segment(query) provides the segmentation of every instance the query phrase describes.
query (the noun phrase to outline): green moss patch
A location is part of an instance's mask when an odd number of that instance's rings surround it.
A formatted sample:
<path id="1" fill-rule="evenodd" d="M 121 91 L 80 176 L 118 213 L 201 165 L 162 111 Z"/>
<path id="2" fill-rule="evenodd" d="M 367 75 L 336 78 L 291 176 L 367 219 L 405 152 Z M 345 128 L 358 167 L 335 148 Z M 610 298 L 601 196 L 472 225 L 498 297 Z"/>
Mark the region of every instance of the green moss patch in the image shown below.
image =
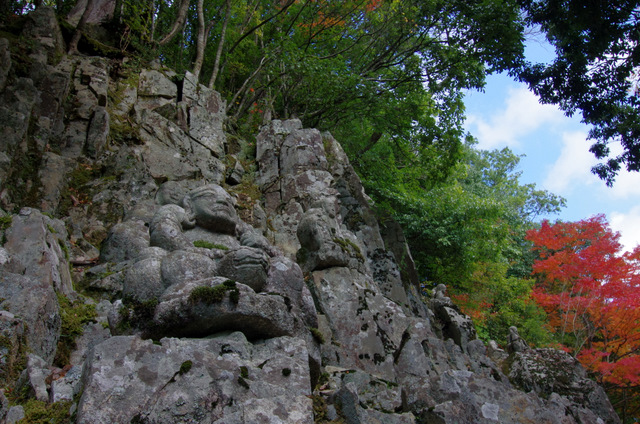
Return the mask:
<path id="1" fill-rule="evenodd" d="M 364 257 L 360 248 L 357 244 L 352 241 L 348 239 L 335 237 L 333 241 L 340 246 L 341 249 L 347 254 L 355 256 L 359 261 L 364 262 Z"/>
<path id="2" fill-rule="evenodd" d="M 323 335 L 319 329 L 314 327 L 309 327 L 309 331 L 310 331 L 314 339 L 315 340 L 320 344 L 324 344 L 325 342 L 324 336 Z"/>
<path id="3" fill-rule="evenodd" d="M 178 373 L 181 375 L 185 374 L 191 370 L 193 364 L 191 360 L 187 360 L 182 363 L 180 369 Z"/>
<path id="4" fill-rule="evenodd" d="M 71 422 L 71 418 L 69 413 L 72 403 L 71 401 L 62 401 L 49 404 L 45 402 L 33 399 L 29 399 L 26 403 L 22 405 L 25 413 L 25 417 L 17 423 L 24 424 L 59 424 Z"/>
<path id="5" fill-rule="evenodd" d="M 79 300 L 72 302 L 64 295 L 58 293 L 58 303 L 60 308 L 61 324 L 61 333 L 56 352 L 54 363 L 61 367 L 69 363 L 69 359 L 71 352 L 76 348 L 76 339 L 82 335 L 84 325 L 90 322 L 94 322 L 97 315 L 94 304 L 86 304 Z"/>
<path id="6" fill-rule="evenodd" d="M 225 251 L 230 249 L 226 246 L 219 244 L 212 243 L 204 240 L 195 240 L 193 243 L 194 246 L 200 248 L 214 249 L 225 250 Z"/>
<path id="7" fill-rule="evenodd" d="M 201 302 L 207 304 L 220 303 L 223 299 L 228 290 L 230 293 L 229 297 L 233 303 L 237 304 L 239 300 L 239 291 L 236 286 L 236 282 L 232 280 L 228 280 L 221 284 L 213 287 L 203 286 L 196 287 L 189 295 L 189 302 L 193 304 Z"/>

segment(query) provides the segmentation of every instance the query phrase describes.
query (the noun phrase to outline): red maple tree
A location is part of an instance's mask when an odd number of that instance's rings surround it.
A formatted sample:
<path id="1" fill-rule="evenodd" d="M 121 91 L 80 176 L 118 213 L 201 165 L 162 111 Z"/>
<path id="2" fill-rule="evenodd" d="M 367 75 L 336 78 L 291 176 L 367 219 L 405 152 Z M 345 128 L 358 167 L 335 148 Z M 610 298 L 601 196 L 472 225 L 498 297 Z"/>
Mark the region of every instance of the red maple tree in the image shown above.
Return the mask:
<path id="1" fill-rule="evenodd" d="M 613 401 L 618 403 L 623 415 L 637 416 L 640 409 L 638 394 L 640 387 L 640 246 L 629 252 L 624 252 L 619 241 L 619 233 L 612 231 L 603 214 L 576 222 L 542 223 L 541 227 L 527 232 L 527 239 L 533 242 L 533 249 L 539 255 L 533 266 L 533 274 L 537 281 L 532 295 L 548 314 L 549 324 L 561 343 L 606 387 Z"/>

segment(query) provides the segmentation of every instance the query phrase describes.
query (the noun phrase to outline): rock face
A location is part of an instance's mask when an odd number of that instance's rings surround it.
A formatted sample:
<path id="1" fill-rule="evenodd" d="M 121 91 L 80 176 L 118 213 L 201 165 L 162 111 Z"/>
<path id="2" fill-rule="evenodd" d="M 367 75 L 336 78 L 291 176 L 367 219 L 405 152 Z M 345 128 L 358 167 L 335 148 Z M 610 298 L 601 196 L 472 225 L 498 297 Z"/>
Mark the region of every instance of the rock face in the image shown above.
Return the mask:
<path id="1" fill-rule="evenodd" d="M 337 421 L 349 423 L 616 423 L 620 422 L 604 393 L 573 358 L 552 349 L 532 350 L 515 334 L 508 353 L 477 340 L 473 326 L 439 287 L 432 299 L 423 299 L 418 289 L 415 269 L 399 225 L 389 221 L 380 226 L 361 184 L 338 141 L 295 120 L 275 120 L 262 127 L 256 137 L 255 155 L 247 153 L 249 144 L 224 134 L 225 105 L 219 94 L 197 84 L 192 74 L 180 79 L 173 71 L 154 66 L 137 70 L 99 57 L 64 57 L 59 28 L 43 6 L 32 19 L 41 26 L 25 28 L 25 36 L 35 37 L 31 61 L 13 69 L 10 42 L 0 38 L 0 127 L 5 141 L 0 146 L 0 376 L 5 384 L 28 388 L 32 396 L 48 402 L 72 401 L 77 423 L 305 423 Z M 65 363 L 53 363 L 63 331 L 61 298 L 96 304 L 97 318 L 88 324 Z M 25 411 L 4 402 L 0 411 L 0 420 L 12 421 Z"/>

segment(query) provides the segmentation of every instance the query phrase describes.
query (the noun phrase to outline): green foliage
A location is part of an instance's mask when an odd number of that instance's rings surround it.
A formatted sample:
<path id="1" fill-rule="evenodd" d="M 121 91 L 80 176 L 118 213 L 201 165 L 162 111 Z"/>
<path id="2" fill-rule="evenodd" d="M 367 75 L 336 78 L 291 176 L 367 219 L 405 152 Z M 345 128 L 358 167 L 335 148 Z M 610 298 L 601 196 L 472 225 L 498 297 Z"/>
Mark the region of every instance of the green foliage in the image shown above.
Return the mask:
<path id="1" fill-rule="evenodd" d="M 526 63 L 517 72 L 519 79 L 527 83 L 543 102 L 558 105 L 569 116 L 579 111 L 583 122 L 593 126 L 589 137 L 595 141 L 590 150 L 603 161 L 592 170 L 610 186 L 619 170 L 624 166 L 629 170 L 640 171 L 640 117 L 637 112 L 640 105 L 639 94 L 639 75 L 640 57 L 638 51 L 640 15 L 637 1 L 611 2 L 585 2 L 581 0 L 520 0 L 528 22 L 532 26 L 541 28 L 547 39 L 555 48 L 556 56 L 552 62 L 547 64 Z M 622 145 L 622 152 L 612 155 L 611 143 Z"/>
<path id="2" fill-rule="evenodd" d="M 446 179 L 427 188 L 422 188 L 411 178 L 378 177 L 380 173 L 396 173 L 390 166 L 371 168 L 379 174 L 370 173 L 373 178 L 363 182 L 379 207 L 402 225 L 420 276 L 427 289 L 440 283 L 446 283 L 450 294 L 473 319 L 482 338 L 505 342 L 509 326 L 517 325 L 532 344 L 544 344 L 550 339 L 544 327 L 545 315 L 530 299 L 531 283 L 528 279 L 533 259 L 529 243 L 524 238 L 527 229 L 532 228 L 537 217 L 557 212 L 564 204 L 564 199 L 538 189 L 532 184 L 521 184 L 516 170 L 520 158 L 507 149 L 491 151 L 477 151 L 470 142 L 462 148 L 461 161 Z"/>
<path id="3" fill-rule="evenodd" d="M 69 363 L 69 357 L 76 345 L 76 339 L 83 334 L 84 325 L 90 322 L 94 322 L 97 315 L 94 304 L 83 303 L 81 298 L 73 302 L 62 294 L 58 294 L 58 303 L 60 308 L 61 324 L 61 332 L 59 341 L 57 347 L 54 362 L 61 367 Z"/>
<path id="4" fill-rule="evenodd" d="M 482 88 L 486 73 L 509 69 L 519 64 L 522 54 L 522 24 L 515 0 L 475 0 L 471 1 L 411 0 L 407 1 L 349 0 L 337 2 L 284 1 L 277 4 L 263 0 L 205 0 L 204 19 L 207 24 L 208 38 L 198 46 L 196 36 L 199 31 L 195 8 L 189 9 L 183 33 L 158 48 L 161 60 L 180 73 L 191 68 L 199 46 L 205 49 L 201 80 L 209 79 L 227 100 L 230 127 L 245 134 L 255 133 L 266 113 L 275 118 L 300 117 L 304 125 L 332 131 L 354 162 L 360 174 L 385 155 L 372 151 L 378 144 L 397 153 L 386 164 L 419 180 L 423 186 L 444 178 L 458 159 L 463 135 L 463 89 Z M 178 15 L 179 2 L 155 2 L 154 38 L 159 39 L 168 33 Z M 145 35 L 149 24 L 135 25 L 129 27 Z M 146 16 L 144 10 L 135 16 Z"/>
<path id="5" fill-rule="evenodd" d="M 365 181 L 366 187 L 380 206 L 403 226 L 422 279 L 438 283 L 443 282 L 454 289 L 462 289 L 470 282 L 478 264 L 497 263 L 506 265 L 507 272 L 519 276 L 528 276 L 526 262 L 530 256 L 524 234 L 538 214 L 554 213 L 564 204 L 564 200 L 547 192 L 536 190 L 534 185 L 521 185 L 516 168 L 519 158 L 508 150 L 487 152 L 476 150 L 468 143 L 464 149 L 464 161 L 456 167 L 452 176 L 429 190 L 416 188 L 399 183 L 389 186 Z"/>
<path id="6" fill-rule="evenodd" d="M 505 264 L 478 264 L 468 285 L 452 294 L 453 300 L 459 305 L 463 311 L 472 317 L 480 338 L 486 341 L 494 340 L 505 347 L 510 326 L 516 325 L 522 337 L 534 346 L 547 345 L 553 341 L 552 337 L 545 325 L 547 317 L 544 312 L 531 297 L 534 281 L 530 279 L 519 278 L 507 275 Z"/>

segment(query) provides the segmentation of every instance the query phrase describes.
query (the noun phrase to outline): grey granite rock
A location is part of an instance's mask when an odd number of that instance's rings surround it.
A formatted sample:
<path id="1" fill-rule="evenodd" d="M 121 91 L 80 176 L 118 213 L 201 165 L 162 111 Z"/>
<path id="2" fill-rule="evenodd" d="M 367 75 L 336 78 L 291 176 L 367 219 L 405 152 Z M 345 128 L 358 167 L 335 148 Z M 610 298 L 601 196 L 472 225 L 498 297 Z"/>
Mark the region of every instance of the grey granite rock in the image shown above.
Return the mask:
<path id="1" fill-rule="evenodd" d="M 275 417 L 270 422 L 313 423 L 306 348 L 303 340 L 285 337 L 271 339 L 261 344 L 251 344 L 238 332 L 227 336 L 208 339 L 162 339 L 159 345 L 131 336 L 114 337 L 97 346 L 85 367 L 84 376 L 84 391 L 78 407 L 78 423 L 128 422 L 135 419 L 159 423 L 192 422 L 208 423 L 225 422 L 261 422 L 268 417 Z"/>

